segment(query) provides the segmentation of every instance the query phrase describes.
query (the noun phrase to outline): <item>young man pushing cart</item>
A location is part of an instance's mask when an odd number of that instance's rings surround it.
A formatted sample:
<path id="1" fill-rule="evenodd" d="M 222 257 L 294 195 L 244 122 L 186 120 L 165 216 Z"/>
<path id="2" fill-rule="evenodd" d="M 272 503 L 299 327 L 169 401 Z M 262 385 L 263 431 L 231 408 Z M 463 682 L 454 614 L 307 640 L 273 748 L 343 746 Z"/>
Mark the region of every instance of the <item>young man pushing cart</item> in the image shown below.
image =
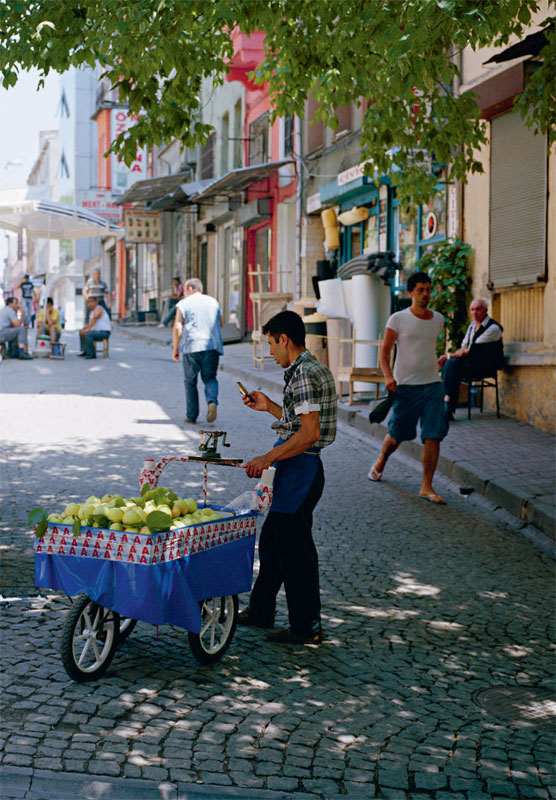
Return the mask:
<path id="1" fill-rule="evenodd" d="M 290 311 L 283 311 L 273 317 L 263 328 L 270 346 L 270 353 L 278 364 L 285 369 L 284 379 L 283 406 L 277 404 L 261 392 L 253 391 L 243 397 L 244 404 L 256 411 L 267 411 L 277 420 L 271 425 L 279 437 L 270 451 L 249 461 L 244 466 L 249 477 L 260 477 L 264 469 L 274 465 L 276 469 L 272 504 L 262 528 L 259 543 L 260 571 L 252 591 L 248 608 L 239 613 L 238 624 L 266 628 L 273 628 L 277 594 L 283 582 L 285 589 L 290 627 L 269 635 L 267 640 L 279 643 L 318 644 L 325 638 L 321 623 L 318 557 L 312 534 L 312 514 L 324 488 L 324 474 L 319 452 L 334 441 L 336 434 L 337 410 L 336 391 L 332 373 L 305 348 L 305 326 L 300 316 Z"/>

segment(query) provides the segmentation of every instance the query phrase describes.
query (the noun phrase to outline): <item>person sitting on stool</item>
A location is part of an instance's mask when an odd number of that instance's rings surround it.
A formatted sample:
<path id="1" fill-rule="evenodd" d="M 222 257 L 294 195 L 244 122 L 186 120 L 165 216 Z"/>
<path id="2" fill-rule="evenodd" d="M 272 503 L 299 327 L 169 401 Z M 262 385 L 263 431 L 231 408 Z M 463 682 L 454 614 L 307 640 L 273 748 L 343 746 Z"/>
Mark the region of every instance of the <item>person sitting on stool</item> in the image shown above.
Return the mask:
<path id="1" fill-rule="evenodd" d="M 485 300 L 478 298 L 471 303 L 470 310 L 472 321 L 468 328 L 460 348 L 454 353 L 441 356 L 438 360 L 438 364 L 442 369 L 442 376 L 445 394 L 444 398 L 446 412 L 449 419 L 453 420 L 458 401 L 459 391 L 462 379 L 490 377 L 503 365 L 503 357 L 502 326 L 494 320 L 488 316 L 488 305 Z"/>
<path id="2" fill-rule="evenodd" d="M 111 322 L 107 312 L 100 304 L 99 300 L 95 297 L 89 297 L 87 301 L 89 313 L 89 321 L 80 331 L 80 341 L 81 351 L 78 355 L 87 359 L 92 359 L 96 358 L 95 343 L 96 341 L 109 338 L 111 331 Z"/>
<path id="3" fill-rule="evenodd" d="M 38 311 L 37 328 L 38 335 L 44 334 L 45 336 L 49 336 L 52 344 L 60 340 L 62 329 L 59 313 L 54 307 L 53 297 L 47 297 L 46 311 L 42 308 Z"/>

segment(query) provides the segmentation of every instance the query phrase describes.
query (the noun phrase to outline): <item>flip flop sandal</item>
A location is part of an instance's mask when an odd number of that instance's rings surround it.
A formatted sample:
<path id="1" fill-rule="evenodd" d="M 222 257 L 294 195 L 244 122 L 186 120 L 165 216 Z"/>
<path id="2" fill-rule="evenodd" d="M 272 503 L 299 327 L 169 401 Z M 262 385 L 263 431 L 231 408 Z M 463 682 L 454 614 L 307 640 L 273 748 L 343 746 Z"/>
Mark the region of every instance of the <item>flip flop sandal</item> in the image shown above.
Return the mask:
<path id="1" fill-rule="evenodd" d="M 432 493 L 424 495 L 419 495 L 420 498 L 428 501 L 436 505 L 445 505 L 446 501 L 435 493 Z"/>
<path id="2" fill-rule="evenodd" d="M 381 480 L 383 473 L 376 470 L 374 466 L 372 466 L 368 474 L 368 478 L 372 481 L 377 482 Z"/>

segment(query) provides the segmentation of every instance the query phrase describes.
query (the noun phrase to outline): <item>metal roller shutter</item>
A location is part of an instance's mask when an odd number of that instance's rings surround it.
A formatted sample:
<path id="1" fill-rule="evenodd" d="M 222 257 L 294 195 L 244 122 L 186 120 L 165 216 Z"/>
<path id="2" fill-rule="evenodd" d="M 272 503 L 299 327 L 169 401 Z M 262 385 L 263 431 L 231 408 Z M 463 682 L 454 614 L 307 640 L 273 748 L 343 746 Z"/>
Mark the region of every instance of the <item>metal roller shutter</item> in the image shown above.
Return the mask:
<path id="1" fill-rule="evenodd" d="M 490 221 L 490 242 L 489 273 L 493 288 L 534 283 L 545 275 L 546 247 L 546 196 L 547 192 L 546 137 L 536 134 L 527 127 L 518 113 L 509 113 L 492 120 L 491 125 Z"/>

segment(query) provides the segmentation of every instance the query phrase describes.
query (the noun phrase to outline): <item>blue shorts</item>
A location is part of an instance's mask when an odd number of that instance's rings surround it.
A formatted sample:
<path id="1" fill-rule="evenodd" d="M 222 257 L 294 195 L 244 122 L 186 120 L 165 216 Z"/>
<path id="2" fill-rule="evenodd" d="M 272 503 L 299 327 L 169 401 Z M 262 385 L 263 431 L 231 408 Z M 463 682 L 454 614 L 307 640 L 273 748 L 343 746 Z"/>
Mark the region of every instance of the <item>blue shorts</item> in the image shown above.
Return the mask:
<path id="1" fill-rule="evenodd" d="M 447 435 L 449 424 L 444 405 L 444 397 L 443 384 L 439 382 L 429 384 L 419 385 L 397 385 L 395 397 L 388 425 L 388 431 L 391 438 L 398 442 L 415 439 L 417 432 L 417 422 L 420 421 L 420 428 L 421 440 L 434 439 L 441 440 Z"/>

